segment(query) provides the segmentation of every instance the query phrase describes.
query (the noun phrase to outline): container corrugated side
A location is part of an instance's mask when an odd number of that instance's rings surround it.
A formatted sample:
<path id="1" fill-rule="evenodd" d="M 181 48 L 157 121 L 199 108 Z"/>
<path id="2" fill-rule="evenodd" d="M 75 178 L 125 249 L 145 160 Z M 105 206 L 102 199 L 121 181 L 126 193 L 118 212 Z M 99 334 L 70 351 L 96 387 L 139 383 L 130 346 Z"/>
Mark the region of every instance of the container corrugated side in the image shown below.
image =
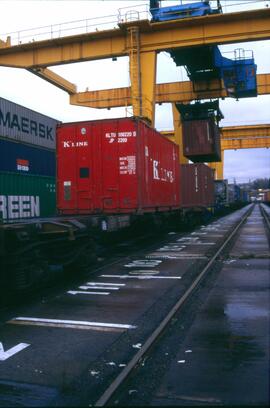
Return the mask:
<path id="1" fill-rule="evenodd" d="M 64 124 L 57 127 L 57 174 L 58 208 L 65 214 L 84 213 L 124 213 L 154 211 L 161 211 L 171 208 L 179 208 L 179 179 L 178 146 L 166 139 L 156 131 L 137 119 L 133 118 L 123 118 L 96 121 Z"/>
<path id="2" fill-rule="evenodd" d="M 2 98 L 0 98 L 0 137 L 42 147 L 55 150 L 56 142 L 56 125 L 60 122 L 52 118 Z"/>
<path id="3" fill-rule="evenodd" d="M 6 173 L 0 172 L 0 212 L 4 221 L 14 221 L 27 218 L 54 216 L 56 213 L 56 203 L 55 178 L 42 176 L 26 175 Z"/>
<path id="4" fill-rule="evenodd" d="M 23 144 L 8 140 L 0 139 L 0 172 L 13 172 L 23 174 L 41 175 L 55 177 L 56 171 L 56 155 L 55 151 Z"/>
<path id="5" fill-rule="evenodd" d="M 205 165 L 200 163 L 195 164 L 185 164 L 181 165 L 181 206 L 186 208 L 197 207 L 209 207 L 214 205 L 214 174 L 212 169 Z"/>
<path id="6" fill-rule="evenodd" d="M 220 161 L 221 157 L 220 140 L 220 133 L 218 128 L 213 119 L 208 119 L 203 120 L 183 121 L 183 152 L 184 156 L 188 158 L 194 162 L 207 162 Z"/>

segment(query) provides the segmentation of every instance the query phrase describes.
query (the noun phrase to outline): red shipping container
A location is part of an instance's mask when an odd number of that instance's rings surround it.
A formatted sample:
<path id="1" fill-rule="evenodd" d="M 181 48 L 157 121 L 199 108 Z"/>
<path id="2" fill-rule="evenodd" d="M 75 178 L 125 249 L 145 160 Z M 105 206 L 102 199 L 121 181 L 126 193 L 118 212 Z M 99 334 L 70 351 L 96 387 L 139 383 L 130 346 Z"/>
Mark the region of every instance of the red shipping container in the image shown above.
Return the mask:
<path id="1" fill-rule="evenodd" d="M 166 210 L 175 208 L 179 208 L 180 196 L 180 182 L 179 175 L 178 146 L 168 140 L 142 121 L 136 118 L 123 118 L 63 124 L 59 125 L 57 129 L 57 202 L 58 210 L 64 214 L 119 213 L 140 213 Z"/>
<path id="2" fill-rule="evenodd" d="M 221 160 L 221 155 L 220 134 L 219 129 L 214 120 L 214 118 L 207 119 L 201 120 L 183 121 L 183 151 L 184 156 L 188 158 L 194 162 L 215 162 Z"/>
<path id="3" fill-rule="evenodd" d="M 181 207 L 209 207 L 214 205 L 214 172 L 211 168 L 206 165 L 201 163 L 195 164 L 187 164 L 181 165 Z"/>

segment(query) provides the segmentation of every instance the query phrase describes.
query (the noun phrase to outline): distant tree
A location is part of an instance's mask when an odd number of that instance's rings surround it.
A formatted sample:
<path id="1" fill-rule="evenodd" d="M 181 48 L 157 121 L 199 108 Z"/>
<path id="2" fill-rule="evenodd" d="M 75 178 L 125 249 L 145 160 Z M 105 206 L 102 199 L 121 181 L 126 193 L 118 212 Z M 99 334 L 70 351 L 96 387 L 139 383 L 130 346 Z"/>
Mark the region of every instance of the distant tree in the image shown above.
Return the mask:
<path id="1" fill-rule="evenodd" d="M 269 189 L 270 187 L 270 178 L 258 178 L 252 182 L 252 188 L 256 190 L 259 189 Z"/>

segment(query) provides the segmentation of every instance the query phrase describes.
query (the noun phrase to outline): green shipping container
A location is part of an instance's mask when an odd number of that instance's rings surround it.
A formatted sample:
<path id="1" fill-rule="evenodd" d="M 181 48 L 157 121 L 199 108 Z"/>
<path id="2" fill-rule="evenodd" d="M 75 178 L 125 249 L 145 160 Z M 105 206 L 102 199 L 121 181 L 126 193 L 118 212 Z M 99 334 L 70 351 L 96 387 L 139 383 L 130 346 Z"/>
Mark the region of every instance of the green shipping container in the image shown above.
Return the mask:
<path id="1" fill-rule="evenodd" d="M 0 172 L 0 218 L 2 218 L 4 222 L 11 221 L 15 222 L 21 219 L 54 216 L 56 215 L 56 185 L 55 178 L 51 177 L 31 175 L 24 175 L 12 173 Z"/>

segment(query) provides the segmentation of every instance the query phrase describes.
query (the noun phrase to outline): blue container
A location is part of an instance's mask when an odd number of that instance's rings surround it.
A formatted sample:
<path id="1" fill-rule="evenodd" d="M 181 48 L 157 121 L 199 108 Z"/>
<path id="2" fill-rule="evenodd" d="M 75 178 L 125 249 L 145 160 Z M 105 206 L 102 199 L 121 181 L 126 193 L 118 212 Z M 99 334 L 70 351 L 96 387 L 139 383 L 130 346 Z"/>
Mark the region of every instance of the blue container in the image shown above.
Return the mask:
<path id="1" fill-rule="evenodd" d="M 0 172 L 8 172 L 24 174 L 48 176 L 51 177 L 55 177 L 56 171 L 56 156 L 54 151 L 44 149 L 6 140 L 0 139 Z"/>

